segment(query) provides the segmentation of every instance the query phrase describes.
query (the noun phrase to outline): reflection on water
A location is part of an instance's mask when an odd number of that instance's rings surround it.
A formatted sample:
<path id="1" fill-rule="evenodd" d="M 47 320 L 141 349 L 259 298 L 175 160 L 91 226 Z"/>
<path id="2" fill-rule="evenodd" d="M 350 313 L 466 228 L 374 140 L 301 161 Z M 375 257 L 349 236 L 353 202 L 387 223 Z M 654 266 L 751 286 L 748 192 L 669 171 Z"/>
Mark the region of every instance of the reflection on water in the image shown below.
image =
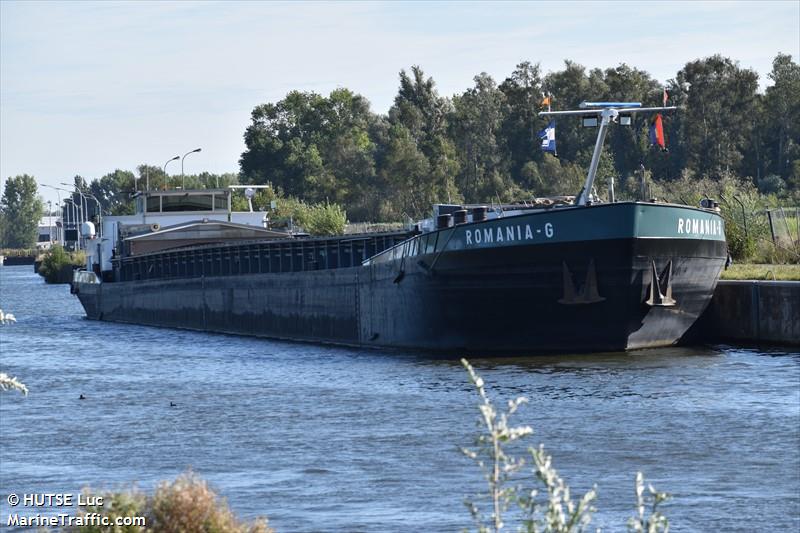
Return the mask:
<path id="1" fill-rule="evenodd" d="M 85 485 L 111 488 L 134 481 L 146 489 L 191 467 L 210 481 L 242 517 L 268 516 L 279 531 L 458 531 L 471 523 L 462 499 L 481 489 L 480 473 L 456 448 L 471 443 L 477 415 L 474 393 L 458 361 L 423 354 L 350 349 L 88 321 L 66 286 L 45 286 L 28 266 L 0 268 L 0 308 L 15 313 L 19 323 L 0 329 L 0 367 L 29 385 L 29 397 L 5 392 L 0 398 L 0 516 L 8 517 L 5 495 L 11 492 L 77 492 Z M 632 511 L 634 473 L 641 469 L 655 486 L 675 496 L 665 509 L 674 531 L 799 530 L 800 510 L 800 352 L 715 346 L 710 348 L 672 348 L 628 353 L 472 360 L 497 400 L 526 395 L 531 401 L 516 418 L 536 429 L 531 444 L 545 442 L 558 470 L 578 494 L 598 483 L 599 495 L 594 523 L 606 530 L 621 530 Z"/>

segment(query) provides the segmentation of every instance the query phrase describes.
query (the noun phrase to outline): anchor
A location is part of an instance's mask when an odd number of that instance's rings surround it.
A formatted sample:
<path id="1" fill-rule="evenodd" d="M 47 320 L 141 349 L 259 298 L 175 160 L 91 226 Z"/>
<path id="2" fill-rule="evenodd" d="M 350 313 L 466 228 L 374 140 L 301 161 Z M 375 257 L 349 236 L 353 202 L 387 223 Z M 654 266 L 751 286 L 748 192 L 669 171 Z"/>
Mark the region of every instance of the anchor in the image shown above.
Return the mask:
<path id="1" fill-rule="evenodd" d="M 672 298 L 671 274 L 672 272 L 672 261 L 670 260 L 661 274 L 658 273 L 654 259 L 651 263 L 651 273 L 650 296 L 646 302 L 648 306 L 657 307 L 671 307 L 676 305 L 676 300 Z"/>
<path id="2" fill-rule="evenodd" d="M 607 299 L 599 295 L 597 284 L 596 273 L 593 259 L 591 259 L 588 266 L 586 275 L 585 282 L 580 291 L 576 291 L 571 273 L 565 262 L 562 261 L 563 283 L 563 297 L 557 302 L 565 305 L 581 305 L 597 303 Z"/>

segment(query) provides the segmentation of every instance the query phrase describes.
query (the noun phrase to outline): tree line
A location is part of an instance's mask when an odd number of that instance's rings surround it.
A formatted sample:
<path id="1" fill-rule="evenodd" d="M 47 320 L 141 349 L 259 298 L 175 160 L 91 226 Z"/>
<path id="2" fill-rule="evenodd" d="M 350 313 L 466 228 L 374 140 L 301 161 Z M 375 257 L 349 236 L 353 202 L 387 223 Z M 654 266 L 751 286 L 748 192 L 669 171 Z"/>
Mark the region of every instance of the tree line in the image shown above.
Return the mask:
<path id="1" fill-rule="evenodd" d="M 340 87 L 326 96 L 312 92 L 291 91 L 280 101 L 256 106 L 244 135 L 246 150 L 241 154 L 238 173 L 186 175 L 185 188 L 223 187 L 235 183 L 273 185 L 272 193 L 256 195 L 256 207 L 267 207 L 272 199 L 291 198 L 312 205 L 343 205 L 350 221 L 393 222 L 429 216 L 431 203 L 489 203 L 516 201 L 538 196 L 578 193 L 584 180 L 596 138 L 596 129 L 582 127 L 580 121 L 566 116 L 556 122 L 557 156 L 540 150 L 539 133 L 549 121 L 539 115 L 546 94 L 554 110 L 574 109 L 584 100 L 638 101 L 647 106 L 662 105 L 665 89 L 669 105 L 678 106 L 678 111 L 662 116 L 668 151 L 652 147 L 648 141 L 649 117 L 637 116 L 630 127 L 611 128 L 598 170 L 596 185 L 602 197 L 608 178 L 616 177 L 621 198 L 637 196 L 642 172 L 665 199 L 692 202 L 696 199 L 683 197 L 687 184 L 700 183 L 695 192 L 712 195 L 732 186 L 745 192 L 752 204 L 765 201 L 794 205 L 800 204 L 800 68 L 790 55 L 777 54 L 768 77 L 770 85 L 763 93 L 758 90 L 759 74 L 720 54 L 688 63 L 664 86 L 643 70 L 623 64 L 607 69 L 589 69 L 569 60 L 560 71 L 542 73 L 539 63 L 522 62 L 500 83 L 484 72 L 474 77 L 474 85 L 451 97 L 440 95 L 433 79 L 418 66 L 399 72 L 399 89 L 387 114 L 374 113 L 366 97 Z M 143 164 L 134 171 L 120 169 L 88 182 L 80 175 L 74 178 L 76 188 L 97 198 L 106 214 L 132 214 L 131 191 L 182 185 L 181 178 L 166 175 L 160 167 Z M 9 179 L 0 206 L 0 216 L 6 219 L 13 214 L 18 177 Z"/>
<path id="2" fill-rule="evenodd" d="M 365 97 L 342 87 L 325 96 L 310 92 L 292 91 L 282 100 L 257 106 L 245 134 L 246 149 L 240 159 L 240 180 L 246 183 L 271 183 L 285 194 L 315 202 L 327 200 L 345 205 L 351 220 L 398 220 L 428 215 L 431 202 L 483 203 L 518 200 L 533 196 L 579 193 L 596 140 L 596 129 L 582 127 L 579 120 L 567 116 L 556 121 L 557 156 L 540 151 L 539 133 L 549 120 L 537 115 L 547 94 L 554 109 L 574 109 L 584 100 L 638 101 L 647 106 L 662 106 L 665 89 L 669 105 L 679 106 L 679 111 L 662 116 L 669 151 L 652 148 L 648 141 L 649 117 L 637 116 L 631 127 L 617 127 L 610 130 L 598 172 L 597 187 L 601 192 L 608 177 L 619 178 L 623 193 L 633 194 L 633 177 L 644 168 L 648 176 L 663 186 L 685 177 L 715 181 L 732 176 L 766 194 L 773 194 L 794 205 L 800 198 L 800 68 L 789 55 L 777 54 L 768 77 L 772 83 L 763 94 L 758 91 L 758 73 L 719 55 L 687 63 L 664 87 L 645 71 L 623 64 L 613 68 L 589 70 L 568 60 L 562 70 L 543 74 L 538 64 L 523 62 L 500 84 L 484 72 L 474 77 L 474 86 L 450 98 L 438 94 L 434 80 L 416 66 L 400 72 L 399 90 L 387 115 L 373 113 Z"/>

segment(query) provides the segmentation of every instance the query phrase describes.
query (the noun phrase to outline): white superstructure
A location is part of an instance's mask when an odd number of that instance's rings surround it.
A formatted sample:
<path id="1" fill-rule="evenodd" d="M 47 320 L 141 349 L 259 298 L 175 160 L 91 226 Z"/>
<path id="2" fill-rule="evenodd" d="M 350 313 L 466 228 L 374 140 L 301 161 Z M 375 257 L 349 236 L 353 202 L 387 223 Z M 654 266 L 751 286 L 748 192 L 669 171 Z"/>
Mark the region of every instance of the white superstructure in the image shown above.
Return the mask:
<path id="1" fill-rule="evenodd" d="M 83 234 L 87 256 L 87 271 L 95 270 L 97 264 L 102 272 L 112 270 L 111 259 L 119 254 L 119 246 L 122 238 L 134 235 L 159 232 L 161 229 L 191 222 L 211 221 L 230 222 L 237 224 L 262 228 L 266 227 L 267 219 L 265 212 L 234 212 L 231 208 L 231 188 L 220 189 L 176 190 L 152 190 L 135 193 L 136 213 L 132 215 L 112 216 L 105 216 L 99 221 L 94 235 Z"/>

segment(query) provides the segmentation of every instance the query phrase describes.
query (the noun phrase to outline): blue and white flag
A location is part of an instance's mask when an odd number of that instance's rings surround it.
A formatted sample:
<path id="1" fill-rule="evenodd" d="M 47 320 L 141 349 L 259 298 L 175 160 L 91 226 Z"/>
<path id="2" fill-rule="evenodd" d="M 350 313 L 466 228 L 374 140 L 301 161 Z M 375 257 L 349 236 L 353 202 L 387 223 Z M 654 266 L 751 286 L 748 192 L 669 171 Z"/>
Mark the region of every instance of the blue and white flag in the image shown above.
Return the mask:
<path id="1" fill-rule="evenodd" d="M 547 126 L 537 134 L 541 140 L 541 149 L 546 152 L 556 153 L 555 126 L 555 121 L 551 120 Z"/>

